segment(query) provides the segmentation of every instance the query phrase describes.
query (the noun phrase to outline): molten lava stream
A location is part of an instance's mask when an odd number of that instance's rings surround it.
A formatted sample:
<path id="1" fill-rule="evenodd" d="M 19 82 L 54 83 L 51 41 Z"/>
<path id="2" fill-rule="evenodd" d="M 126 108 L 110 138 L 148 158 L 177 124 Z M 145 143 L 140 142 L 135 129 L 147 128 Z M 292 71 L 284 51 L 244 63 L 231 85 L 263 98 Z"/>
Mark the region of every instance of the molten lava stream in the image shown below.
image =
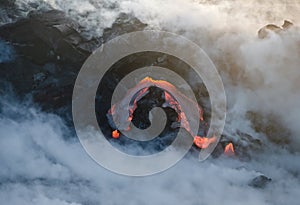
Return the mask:
<path id="1" fill-rule="evenodd" d="M 224 154 L 227 156 L 234 156 L 235 154 L 234 147 L 232 143 L 230 143 L 227 145 L 226 146 L 224 150 Z"/>
<path id="2" fill-rule="evenodd" d="M 116 139 L 120 137 L 120 132 L 119 134 L 118 130 L 114 130 L 112 133 L 112 137 Z"/>
<path id="3" fill-rule="evenodd" d="M 178 116 L 178 122 L 182 122 L 180 126 L 186 129 L 194 138 L 194 143 L 197 147 L 201 149 L 205 149 L 209 147 L 209 145 L 216 142 L 216 138 L 214 137 L 209 138 L 205 137 L 195 136 L 196 134 L 191 131 L 190 125 L 188 120 L 187 115 L 193 116 L 193 112 L 189 112 L 190 107 L 194 107 L 198 111 L 199 115 L 199 120 L 204 122 L 203 114 L 203 110 L 197 103 L 190 99 L 179 91 L 175 86 L 168 82 L 163 80 L 155 80 L 150 77 L 146 77 L 138 83 L 134 88 L 130 89 L 126 95 L 123 100 L 112 106 L 108 113 L 109 116 L 117 115 L 120 120 L 119 124 L 121 124 L 121 130 L 130 131 L 130 122 L 132 121 L 134 112 L 137 108 L 137 104 L 139 100 L 145 96 L 149 92 L 149 87 L 154 86 L 160 88 L 164 90 L 164 98 L 165 102 L 163 106 L 172 108 L 177 112 Z M 112 137 L 116 139 L 119 138 L 120 134 L 118 130 L 114 130 L 112 133 Z M 182 105 L 177 102 L 176 98 L 181 99 Z M 182 110 L 189 111 L 186 113 Z M 131 96 L 133 99 L 130 100 Z M 128 106 L 128 102 L 130 102 Z"/>
<path id="4" fill-rule="evenodd" d="M 197 136 L 195 137 L 194 138 L 194 143 L 198 148 L 205 149 L 212 143 L 213 143 L 217 140 L 216 139 L 215 137 L 209 138 Z"/>

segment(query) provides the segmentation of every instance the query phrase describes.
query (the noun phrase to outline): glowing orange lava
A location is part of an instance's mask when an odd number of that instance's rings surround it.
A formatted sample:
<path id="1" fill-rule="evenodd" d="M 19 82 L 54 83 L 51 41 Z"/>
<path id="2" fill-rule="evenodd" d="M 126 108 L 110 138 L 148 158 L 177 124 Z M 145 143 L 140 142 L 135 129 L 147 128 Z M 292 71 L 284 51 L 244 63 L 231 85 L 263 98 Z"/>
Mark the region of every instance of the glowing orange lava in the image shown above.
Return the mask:
<path id="1" fill-rule="evenodd" d="M 194 139 L 194 144 L 198 147 L 202 149 L 206 149 L 210 144 L 215 142 L 216 140 L 216 138 L 215 137 L 209 138 L 197 136 L 195 136 Z"/>
<path id="2" fill-rule="evenodd" d="M 112 133 L 112 137 L 116 139 L 120 137 L 120 132 L 119 134 L 118 130 L 114 130 Z"/>
<path id="3" fill-rule="evenodd" d="M 226 145 L 224 152 L 225 155 L 228 156 L 234 156 L 235 154 L 234 147 L 232 143 L 228 143 L 230 144 Z"/>
<path id="4" fill-rule="evenodd" d="M 115 124 L 117 124 L 118 130 L 123 130 L 130 131 L 130 124 L 133 118 L 133 112 L 137 109 L 137 105 L 138 101 L 146 95 L 149 91 L 149 87 L 154 86 L 160 88 L 164 90 L 164 96 L 165 102 L 162 107 L 170 107 L 174 109 L 178 114 L 177 121 L 181 122 L 179 126 L 184 128 L 193 136 L 195 136 L 194 141 L 195 145 L 200 148 L 203 149 L 207 148 L 210 144 L 216 142 L 216 138 L 214 137 L 210 138 L 196 136 L 197 133 L 193 133 L 190 126 L 190 122 L 188 118 L 192 119 L 197 116 L 200 121 L 204 121 L 203 116 L 203 110 L 197 103 L 180 92 L 175 86 L 168 82 L 164 80 L 156 80 L 149 77 L 145 77 L 134 87 L 127 92 L 122 101 L 114 104 L 108 112 L 109 115 L 114 116 L 117 121 Z M 116 129 L 112 134 L 112 138 L 119 138 L 119 133 Z M 195 114 L 194 110 L 197 110 L 197 114 Z"/>

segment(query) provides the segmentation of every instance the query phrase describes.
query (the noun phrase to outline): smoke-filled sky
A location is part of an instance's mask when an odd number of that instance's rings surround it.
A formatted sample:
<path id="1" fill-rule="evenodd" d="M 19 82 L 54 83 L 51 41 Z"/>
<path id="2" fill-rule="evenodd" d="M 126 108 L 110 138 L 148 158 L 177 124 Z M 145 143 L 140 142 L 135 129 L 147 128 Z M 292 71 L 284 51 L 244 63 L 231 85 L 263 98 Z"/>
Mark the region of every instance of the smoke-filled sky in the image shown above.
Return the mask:
<path id="1" fill-rule="evenodd" d="M 123 204 L 198 204 L 231 204 L 248 204 L 295 205 L 299 203 L 300 187 L 300 153 L 300 109 L 299 105 L 300 99 L 300 37 L 298 27 L 300 23 L 300 5 L 293 1 L 265 1 L 253 0 L 245 2 L 241 0 L 230 1 L 138 0 L 115 1 L 108 0 L 16 0 L 16 4 L 26 13 L 31 9 L 29 2 L 34 2 L 41 8 L 53 8 L 65 11 L 69 16 L 79 22 L 84 28 L 87 36 L 101 36 L 102 29 L 112 24 L 120 12 L 132 13 L 143 22 L 149 25 L 147 29 L 161 29 L 184 35 L 202 47 L 212 59 L 221 75 L 224 83 L 228 102 L 228 109 L 225 133 L 235 140 L 237 129 L 265 142 L 265 151 L 258 153 L 252 152 L 252 160 L 246 161 L 223 157 L 216 159 L 210 159 L 201 163 L 191 157 L 187 157 L 174 167 L 160 174 L 144 178 L 123 177 L 109 172 L 96 164 L 86 153 L 61 118 L 55 115 L 41 112 L 37 106 L 27 102 L 17 100 L 9 90 L 1 93 L 0 104 L 0 202 L 7 204 Z M 295 24 L 291 29 L 281 34 L 271 34 L 267 39 L 258 39 L 257 31 L 266 24 L 273 23 L 280 26 L 286 18 Z M 248 186 L 249 181 L 262 173 L 273 180 L 265 189 L 258 189 Z M 7 44 L 0 42 L 0 63 L 12 60 L 14 52 Z M 253 128 L 265 124 L 281 128 L 267 134 Z M 273 144 L 275 136 L 290 139 L 290 144 Z M 246 114 L 250 111 L 256 114 L 255 121 L 250 121 Z"/>

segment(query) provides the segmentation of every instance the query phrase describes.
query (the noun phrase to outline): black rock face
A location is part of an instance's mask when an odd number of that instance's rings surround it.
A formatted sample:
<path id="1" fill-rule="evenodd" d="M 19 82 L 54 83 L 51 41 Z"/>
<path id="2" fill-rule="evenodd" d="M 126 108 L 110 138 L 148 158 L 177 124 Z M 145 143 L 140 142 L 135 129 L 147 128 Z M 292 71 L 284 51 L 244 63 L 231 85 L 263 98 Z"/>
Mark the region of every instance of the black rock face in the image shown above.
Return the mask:
<path id="1" fill-rule="evenodd" d="M 123 33 L 142 30 L 147 26 L 131 15 L 121 14 L 112 27 L 104 30 L 103 37 L 88 39 L 83 36 L 79 25 L 74 21 L 66 16 L 62 11 L 54 10 L 48 11 L 36 11 L 30 12 L 26 18 L 18 20 L 17 22 L 5 25 L 0 27 L 0 39 L 13 46 L 16 54 L 14 61 L 4 63 L 0 63 L 0 78 L 11 83 L 18 94 L 23 96 L 29 93 L 33 95 L 33 99 L 38 103 L 46 110 L 56 110 L 71 105 L 71 99 L 73 87 L 78 73 L 83 63 L 91 53 L 105 41 Z"/>
<path id="2" fill-rule="evenodd" d="M 1 6 L 13 6 L 15 1 L 16 0 L 1 0 L 0 5 Z"/>
<path id="3" fill-rule="evenodd" d="M 82 63 L 92 51 L 98 45 L 96 40 L 89 41 L 81 36 L 78 24 L 65 16 L 63 12 L 55 10 L 50 10 L 52 11 L 42 12 L 35 11 L 29 13 L 27 18 L 20 20 L 15 23 L 5 25 L 0 28 L 0 34 L 1 38 L 13 43 L 18 51 L 25 57 L 35 64 L 42 65 L 50 61 L 60 60 L 69 63 Z"/>
<path id="4" fill-rule="evenodd" d="M 0 25 L 2 25 L 8 22 L 10 22 L 16 19 L 17 13 L 19 13 L 15 7 L 15 0 L 1 0 L 0 3 Z"/>

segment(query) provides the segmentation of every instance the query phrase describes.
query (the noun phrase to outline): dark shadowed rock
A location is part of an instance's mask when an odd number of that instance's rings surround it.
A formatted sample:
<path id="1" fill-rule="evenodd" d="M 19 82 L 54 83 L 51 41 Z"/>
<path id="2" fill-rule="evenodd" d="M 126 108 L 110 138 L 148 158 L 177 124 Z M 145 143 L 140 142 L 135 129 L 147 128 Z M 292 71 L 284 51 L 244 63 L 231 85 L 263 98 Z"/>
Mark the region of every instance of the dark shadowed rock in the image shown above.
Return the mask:
<path id="1" fill-rule="evenodd" d="M 103 34 L 103 41 L 105 42 L 119 35 L 120 35 L 134 31 L 139 31 L 144 30 L 144 28 L 148 25 L 143 23 L 140 20 L 130 14 L 122 13 L 120 15 L 113 24 L 111 28 L 108 28 L 104 29 Z"/>
<path id="2" fill-rule="evenodd" d="M 264 188 L 273 180 L 263 175 L 261 175 L 256 177 L 249 183 L 249 186 L 251 186 L 255 188 Z"/>
<path id="3" fill-rule="evenodd" d="M 104 42 L 118 35 L 128 32 L 144 29 L 146 25 L 142 23 L 136 18 L 131 15 L 121 14 L 112 27 L 105 29 L 103 37 L 96 39 L 97 38 L 88 39 L 83 36 L 79 25 L 73 20 L 69 18 L 61 11 L 55 10 L 49 11 L 36 11 L 30 12 L 26 18 L 21 19 L 14 23 L 7 24 L 0 27 L 0 38 L 8 44 L 12 45 L 16 54 L 15 60 L 7 63 L 0 63 L 0 78 L 10 82 L 17 93 L 23 95 L 28 93 L 32 93 L 35 101 L 41 104 L 46 110 L 51 109 L 57 109 L 71 104 L 71 99 L 73 87 L 78 73 L 83 63 L 92 52 Z"/>
<path id="4" fill-rule="evenodd" d="M 31 60 L 30 61 L 36 64 L 44 64 L 50 61 L 57 60 L 72 63 L 81 63 L 85 60 L 92 50 L 98 46 L 96 39 L 89 41 L 80 35 L 79 26 L 77 23 L 66 17 L 64 13 L 56 10 L 51 10 L 53 11 L 41 12 L 34 11 L 29 13 L 27 18 L 21 20 L 15 23 L 5 25 L 0 28 L 0 35 L 2 39 L 12 42 L 20 53 Z M 81 46 L 84 44 L 89 44 L 89 46 Z"/>
<path id="5" fill-rule="evenodd" d="M 16 13 L 18 13 L 18 11 L 16 10 L 14 5 L 15 1 L 16 0 L 1 0 L 0 3 L 0 25 L 2 25 L 8 22 L 10 22 L 15 19 Z"/>
<path id="6" fill-rule="evenodd" d="M 16 0 L 1 0 L 0 2 L 0 6 L 3 7 L 12 7 L 14 5 L 15 1 Z"/>

